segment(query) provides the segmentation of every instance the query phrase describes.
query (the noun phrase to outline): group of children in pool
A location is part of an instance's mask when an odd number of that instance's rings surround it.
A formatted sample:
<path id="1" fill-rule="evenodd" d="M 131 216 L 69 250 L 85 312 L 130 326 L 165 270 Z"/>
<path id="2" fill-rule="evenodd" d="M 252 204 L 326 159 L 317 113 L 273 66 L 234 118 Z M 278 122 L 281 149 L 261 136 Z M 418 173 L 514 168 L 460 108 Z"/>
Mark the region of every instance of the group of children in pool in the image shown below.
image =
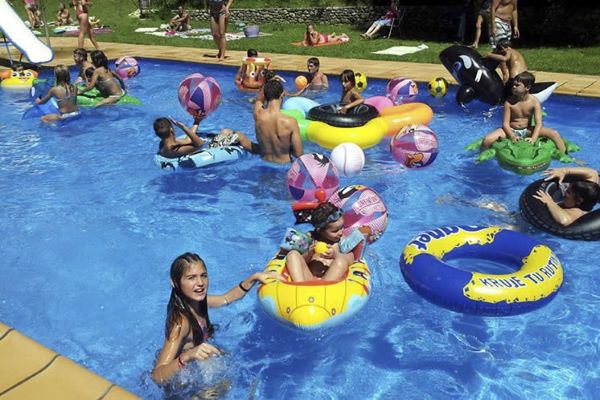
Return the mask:
<path id="1" fill-rule="evenodd" d="M 269 279 L 282 279 L 275 274 L 259 272 L 253 274 L 223 295 L 208 295 L 209 282 L 206 264 L 197 254 L 185 253 L 174 260 L 171 266 L 171 295 L 167 309 L 165 341 L 151 376 L 158 384 L 165 384 L 190 362 L 221 354 L 222 350 L 206 341 L 215 332 L 208 315 L 208 308 L 225 306 L 242 298 L 258 282 L 266 283 Z M 314 209 L 310 221 L 314 228 L 310 235 L 313 243 L 305 253 L 294 249 L 287 252 L 288 271 L 292 280 L 299 282 L 319 279 L 336 281 L 342 278 L 355 258 L 354 253 L 340 249 L 344 221 L 342 211 L 331 203 L 323 202 Z M 552 131 L 542 125 L 540 103 L 528 92 L 535 78 L 530 73 L 523 71 L 512 76 L 511 96 L 504 105 L 503 127 L 489 134 L 484 142 L 484 147 L 501 138 L 518 140 L 515 131 L 521 130 L 532 143 L 538 135 L 547 136 L 559 143 Z M 548 179 L 564 179 L 567 174 L 580 177 L 581 181 L 569 186 L 562 206 L 557 205 L 547 194 L 538 192 L 536 197 L 547 205 L 552 215 L 566 224 L 571 223 L 593 208 L 599 195 L 598 173 L 588 168 L 550 169 L 543 174 Z M 196 134 L 204 115 L 195 117 L 191 128 L 170 118 L 159 118 L 154 123 L 155 134 L 160 138 L 159 153 L 166 157 L 178 157 L 198 151 L 209 142 Z M 124 91 L 123 81 L 108 68 L 106 56 L 100 51 L 93 52 L 91 64 L 84 49 L 75 49 L 74 60 L 80 68 L 79 81 L 86 83 L 84 91 L 97 87 L 106 97 L 104 104 L 115 102 Z M 61 119 L 76 111 L 76 88 L 70 83 L 68 68 L 59 65 L 55 69 L 56 84 L 46 96 L 37 102 L 43 102 L 54 96 L 59 104 L 60 115 L 49 118 Z M 345 70 L 340 77 L 343 88 L 340 112 L 344 112 L 365 101 L 355 87 L 354 71 Z M 312 91 L 328 90 L 328 79 L 319 69 L 319 59 L 312 57 L 307 60 L 308 86 L 290 95 L 300 95 Z M 263 100 L 280 102 L 283 95 L 283 86 L 274 73 L 257 94 L 255 112 L 264 109 Z M 261 153 L 260 144 L 251 143 L 247 137 L 239 132 L 224 130 L 220 135 L 227 136 L 237 135 L 240 143 L 250 151 Z M 266 125 L 255 115 L 257 138 Z M 186 132 L 186 139 L 175 138 L 174 125 Z M 302 154 L 301 144 L 286 145 L 294 149 L 296 158 Z M 326 243 L 326 249 L 317 252 L 315 248 L 318 242 Z M 533 129 L 530 124 L 532 115 L 539 121 Z M 265 158 L 269 161 L 288 162 L 292 159 L 281 160 Z M 276 120 L 285 116 L 279 114 L 274 114 Z M 514 72 L 515 63 L 508 62 Z"/>
<path id="2" fill-rule="evenodd" d="M 54 68 L 55 85 L 45 95 L 35 100 L 36 104 L 43 104 L 55 97 L 59 113 L 53 113 L 42 116 L 43 122 L 49 122 L 68 119 L 80 115 L 77 104 L 77 97 L 95 88 L 103 98 L 95 106 L 101 106 L 118 102 L 126 93 L 125 84 L 120 76 L 110 69 L 106 55 L 101 50 L 96 50 L 91 53 L 92 63 L 88 59 L 88 52 L 82 48 L 76 48 L 73 53 L 73 61 L 81 68 L 74 86 L 71 82 L 69 68 L 61 63 Z M 78 87 L 77 83 L 83 85 Z"/>

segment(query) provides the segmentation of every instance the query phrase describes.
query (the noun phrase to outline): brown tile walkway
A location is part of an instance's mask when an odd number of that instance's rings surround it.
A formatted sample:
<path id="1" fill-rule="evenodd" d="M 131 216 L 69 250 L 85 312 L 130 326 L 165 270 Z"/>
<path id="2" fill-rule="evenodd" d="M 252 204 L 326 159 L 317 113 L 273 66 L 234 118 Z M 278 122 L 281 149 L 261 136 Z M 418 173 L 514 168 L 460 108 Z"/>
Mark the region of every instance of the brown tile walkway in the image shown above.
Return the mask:
<path id="1" fill-rule="evenodd" d="M 444 77 L 453 83 L 457 83 L 441 64 L 426 64 L 406 62 L 386 61 L 378 61 L 359 59 L 345 59 L 325 57 L 319 57 L 321 61 L 322 71 L 328 74 L 339 75 L 341 71 L 349 67 L 364 73 L 369 77 L 386 79 L 395 76 L 401 75 L 410 77 L 420 82 L 426 82 L 437 76 Z M 197 62 L 212 64 L 220 64 L 215 58 L 216 49 L 199 49 L 184 47 L 141 45 L 101 42 L 102 48 L 110 59 L 126 55 L 163 59 Z M 600 75 L 579 75 L 538 71 L 534 71 L 537 81 L 554 81 L 560 83 L 555 93 L 592 97 L 600 97 Z M 55 59 L 47 65 L 65 64 L 72 64 L 72 51 L 76 44 L 77 38 L 51 38 L 52 46 L 55 52 Z M 273 67 L 278 70 L 295 71 L 305 71 L 305 63 L 308 56 L 264 53 L 273 59 Z M 237 66 L 245 53 L 241 51 L 228 51 L 228 57 L 222 64 Z M 0 51 L 0 58 L 7 58 L 6 51 L 4 47 Z"/>

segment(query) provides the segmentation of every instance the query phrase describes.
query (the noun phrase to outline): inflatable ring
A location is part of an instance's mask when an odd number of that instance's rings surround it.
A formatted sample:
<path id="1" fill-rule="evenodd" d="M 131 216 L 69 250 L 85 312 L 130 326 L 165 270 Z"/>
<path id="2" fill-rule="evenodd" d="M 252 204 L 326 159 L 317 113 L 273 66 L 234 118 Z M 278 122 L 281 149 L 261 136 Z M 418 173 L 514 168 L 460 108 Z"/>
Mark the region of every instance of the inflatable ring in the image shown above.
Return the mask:
<path id="1" fill-rule="evenodd" d="M 519 203 L 521 213 L 528 222 L 535 227 L 546 232 L 569 239 L 580 240 L 600 240 L 600 208 L 587 213 L 568 226 L 564 226 L 555 221 L 549 212 L 546 205 L 533 197 L 538 190 L 542 190 L 549 194 L 557 202 L 562 199 L 562 192 L 557 181 L 546 181 L 542 179 L 534 182 L 527 187 L 520 196 Z M 565 183 L 573 180 L 565 179 Z"/>
<path id="2" fill-rule="evenodd" d="M 271 58 L 247 57 L 243 57 L 242 61 L 243 67 L 243 74 L 242 81 L 236 84 L 239 90 L 249 92 L 256 92 L 261 89 L 265 82 L 264 75 L 264 71 L 269 68 L 271 62 Z"/>
<path id="3" fill-rule="evenodd" d="M 345 127 L 343 128 L 363 126 L 371 120 L 379 116 L 377 109 L 373 106 L 366 104 L 360 104 L 352 108 L 345 114 L 341 113 L 337 110 L 341 109 L 341 104 L 326 104 L 324 105 L 319 105 L 310 109 L 307 115 L 307 119 L 315 121 L 320 121 L 335 127 Z"/>
<path id="4" fill-rule="evenodd" d="M 193 153 L 176 158 L 168 158 L 158 154 L 155 155 L 155 164 L 162 169 L 167 170 L 192 169 L 206 167 L 211 165 L 235 161 L 246 157 L 248 153 L 241 145 L 234 144 L 232 145 L 217 147 L 209 147 L 203 148 Z"/>
<path id="5" fill-rule="evenodd" d="M 319 329 L 339 324 L 356 313 L 366 304 L 371 292 L 371 273 L 365 261 L 358 261 L 351 265 L 345 278 L 339 281 L 322 281 L 292 282 L 287 272 L 284 254 L 279 253 L 266 265 L 265 272 L 274 271 L 282 275 L 283 281 L 273 280 L 259 286 L 258 291 L 259 302 L 267 313 L 283 323 L 307 330 Z"/>
<path id="6" fill-rule="evenodd" d="M 551 249 L 527 235 L 495 226 L 490 227 L 472 226 L 448 226 L 420 233 L 404 249 L 400 262 L 400 267 L 405 280 L 414 291 L 433 303 L 458 312 L 483 315 L 514 315 L 534 310 L 548 303 L 555 296 L 563 281 L 563 272 L 561 263 Z M 477 258 L 495 261 L 511 267 L 517 266 L 517 271 L 505 274 L 493 274 L 465 271 L 452 266 L 444 261 L 460 258 Z"/>

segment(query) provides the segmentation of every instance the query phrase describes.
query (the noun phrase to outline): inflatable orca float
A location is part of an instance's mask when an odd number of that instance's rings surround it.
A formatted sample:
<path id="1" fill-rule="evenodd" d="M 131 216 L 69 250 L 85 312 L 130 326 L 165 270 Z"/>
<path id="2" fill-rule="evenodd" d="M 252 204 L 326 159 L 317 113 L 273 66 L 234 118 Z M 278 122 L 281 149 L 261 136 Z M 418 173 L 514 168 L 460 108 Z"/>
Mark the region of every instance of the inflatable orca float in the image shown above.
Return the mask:
<path id="1" fill-rule="evenodd" d="M 492 105 L 500 104 L 504 99 L 505 86 L 502 80 L 496 71 L 498 62 L 490 59 L 484 58 L 476 51 L 470 47 L 459 45 L 453 45 L 443 50 L 439 56 L 440 60 L 445 67 L 452 75 L 460 85 L 456 95 L 456 102 L 462 105 L 469 103 L 476 98 L 483 102 Z M 541 82 L 533 85 L 530 91 L 542 104 L 548 98 L 557 86 L 556 82 Z"/>

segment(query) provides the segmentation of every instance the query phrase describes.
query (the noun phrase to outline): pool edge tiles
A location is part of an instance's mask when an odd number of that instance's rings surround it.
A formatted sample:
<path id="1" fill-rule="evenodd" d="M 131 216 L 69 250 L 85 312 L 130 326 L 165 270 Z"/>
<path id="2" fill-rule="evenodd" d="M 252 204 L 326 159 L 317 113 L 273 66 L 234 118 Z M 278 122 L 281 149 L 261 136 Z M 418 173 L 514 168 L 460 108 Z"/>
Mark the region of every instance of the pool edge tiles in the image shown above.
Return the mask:
<path id="1" fill-rule="evenodd" d="M 67 400 L 72 399 L 140 399 L 135 395 L 99 376 L 71 360 L 54 352 L 8 326 L 0 322 L 0 395 L 0 399 L 29 399 L 38 398 Z"/>

